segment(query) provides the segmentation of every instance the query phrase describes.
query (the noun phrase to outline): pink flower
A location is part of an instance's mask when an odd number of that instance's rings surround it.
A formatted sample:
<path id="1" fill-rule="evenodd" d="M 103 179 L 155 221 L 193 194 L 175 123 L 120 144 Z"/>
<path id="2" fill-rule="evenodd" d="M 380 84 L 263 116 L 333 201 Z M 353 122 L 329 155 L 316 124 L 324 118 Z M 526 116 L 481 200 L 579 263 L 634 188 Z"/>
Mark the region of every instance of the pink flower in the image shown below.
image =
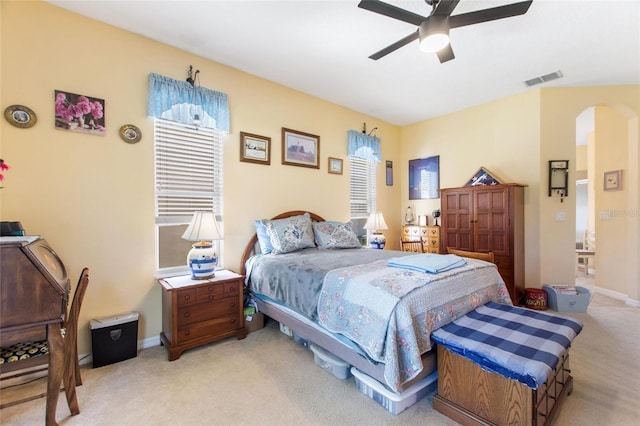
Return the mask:
<path id="1" fill-rule="evenodd" d="M 1 159 L 0 160 L 0 171 L 4 171 L 9 170 L 9 166 L 3 162 L 5 161 Z M 0 182 L 4 180 L 4 176 L 1 172 L 0 175 Z"/>

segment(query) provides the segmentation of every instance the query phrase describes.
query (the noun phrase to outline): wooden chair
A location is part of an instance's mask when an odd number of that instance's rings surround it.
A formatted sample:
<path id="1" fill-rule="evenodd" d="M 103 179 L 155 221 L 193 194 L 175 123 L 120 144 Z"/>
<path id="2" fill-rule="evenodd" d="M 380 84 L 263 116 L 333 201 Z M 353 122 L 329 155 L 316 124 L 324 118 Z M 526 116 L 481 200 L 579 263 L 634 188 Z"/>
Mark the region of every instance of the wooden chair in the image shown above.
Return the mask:
<path id="1" fill-rule="evenodd" d="M 423 247 L 423 241 L 421 240 L 408 241 L 401 239 L 400 241 L 401 251 L 406 251 L 411 252 L 422 253 L 424 252 Z"/>
<path id="2" fill-rule="evenodd" d="M 595 261 L 596 250 L 595 243 L 595 233 L 587 230 L 585 230 L 583 240 L 583 249 L 576 249 L 576 276 L 581 265 L 582 265 L 584 269 L 586 275 L 589 275 L 589 267 L 590 261 Z"/>
<path id="3" fill-rule="evenodd" d="M 64 367 L 63 382 L 66 398 L 72 415 L 79 414 L 79 407 L 75 390 L 75 386 L 82 386 L 77 344 L 79 312 L 89 283 L 89 268 L 84 268 L 81 273 L 68 314 L 66 316 L 64 324 Z M 47 344 L 47 340 L 35 342 L 27 342 L 15 345 L 8 348 L 0 348 L 3 354 L 13 350 L 17 345 L 21 345 L 21 349 L 29 354 L 29 349 L 25 344 L 32 348 L 36 348 L 43 354 L 11 362 L 0 363 L 0 373 L 4 374 L 42 365 L 48 365 L 49 359 Z M 42 397 L 44 394 L 19 400 L 9 405 L 13 405 Z M 42 370 L 33 370 L 29 372 L 36 372 Z M 12 377 L 3 377 L 7 379 Z"/>
<path id="4" fill-rule="evenodd" d="M 465 251 L 451 248 L 447 246 L 447 250 L 449 254 L 454 254 L 458 256 L 483 260 L 488 262 L 495 263 L 494 256 L 494 252 L 477 252 Z"/>

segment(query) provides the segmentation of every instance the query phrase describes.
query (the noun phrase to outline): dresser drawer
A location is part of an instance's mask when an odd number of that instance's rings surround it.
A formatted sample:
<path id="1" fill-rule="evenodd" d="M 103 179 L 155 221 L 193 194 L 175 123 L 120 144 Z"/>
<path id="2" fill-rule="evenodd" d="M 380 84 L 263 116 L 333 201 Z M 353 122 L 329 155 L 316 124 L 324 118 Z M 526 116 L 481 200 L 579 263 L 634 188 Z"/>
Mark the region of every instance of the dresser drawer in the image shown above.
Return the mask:
<path id="1" fill-rule="evenodd" d="M 179 329 L 183 325 L 190 324 L 195 322 L 206 321 L 213 318 L 230 314 L 237 314 L 239 311 L 239 303 L 238 298 L 230 298 L 217 301 L 202 303 L 196 305 L 178 308 L 178 325 Z"/>
<path id="2" fill-rule="evenodd" d="M 225 283 L 224 286 L 224 297 L 231 297 L 235 296 L 237 297 L 240 293 L 240 289 L 242 284 L 239 280 L 235 282 L 231 283 Z"/>
<path id="3" fill-rule="evenodd" d="M 179 329 L 177 339 L 179 344 L 184 342 L 202 337 L 209 336 L 237 329 L 241 327 L 238 315 L 236 314 L 212 319 L 210 320 L 182 327 Z"/>
<path id="4" fill-rule="evenodd" d="M 192 305 L 196 303 L 196 289 L 184 289 L 186 290 L 181 290 L 177 292 L 177 307 Z"/>

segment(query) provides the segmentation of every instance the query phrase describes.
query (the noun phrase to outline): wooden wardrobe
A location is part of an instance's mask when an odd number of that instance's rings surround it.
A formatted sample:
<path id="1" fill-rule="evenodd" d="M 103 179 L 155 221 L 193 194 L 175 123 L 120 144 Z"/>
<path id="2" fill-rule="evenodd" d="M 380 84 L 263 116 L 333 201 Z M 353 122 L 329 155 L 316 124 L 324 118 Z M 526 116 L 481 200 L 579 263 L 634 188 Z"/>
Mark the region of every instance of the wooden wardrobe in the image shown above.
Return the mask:
<path id="1" fill-rule="evenodd" d="M 447 253 L 447 247 L 476 252 L 493 252 L 499 272 L 505 282 L 514 305 L 522 304 L 524 295 L 524 186 L 519 184 L 491 185 L 441 189 L 441 253 Z"/>

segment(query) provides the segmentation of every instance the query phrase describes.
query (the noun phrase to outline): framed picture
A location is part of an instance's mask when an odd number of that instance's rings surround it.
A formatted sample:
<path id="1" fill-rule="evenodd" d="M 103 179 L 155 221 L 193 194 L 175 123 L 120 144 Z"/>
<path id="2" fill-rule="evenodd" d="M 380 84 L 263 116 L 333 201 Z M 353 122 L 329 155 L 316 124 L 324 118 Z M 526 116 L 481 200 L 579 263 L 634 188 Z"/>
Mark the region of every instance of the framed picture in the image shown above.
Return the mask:
<path id="1" fill-rule="evenodd" d="M 386 185 L 388 186 L 392 186 L 393 184 L 393 162 L 389 160 L 386 160 Z"/>
<path id="2" fill-rule="evenodd" d="M 436 199 L 440 197 L 439 192 L 439 156 L 427 157 L 429 158 L 409 160 L 409 200 L 424 199 Z"/>
<path id="3" fill-rule="evenodd" d="M 55 129 L 98 135 L 104 135 L 106 131 L 105 124 L 105 101 L 101 99 L 55 90 Z"/>
<path id="4" fill-rule="evenodd" d="M 342 175 L 343 173 L 343 161 L 344 160 L 336 158 L 330 157 L 328 159 L 328 173 L 333 174 L 337 174 Z"/>
<path id="5" fill-rule="evenodd" d="M 320 143 L 320 138 L 319 136 L 285 128 L 282 128 L 282 164 L 306 167 L 319 169 Z"/>
<path id="6" fill-rule="evenodd" d="M 617 170 L 613 171 L 604 172 L 604 182 L 603 191 L 613 191 L 622 189 L 622 170 Z"/>
<path id="7" fill-rule="evenodd" d="M 11 105 L 5 109 L 4 114 L 6 120 L 12 125 L 19 128 L 29 128 L 36 124 L 37 118 L 36 114 L 29 108 L 25 106 L 19 105 Z"/>
<path id="8" fill-rule="evenodd" d="M 261 164 L 270 165 L 271 142 L 271 138 L 244 132 L 240 132 L 240 161 Z"/>
<path id="9" fill-rule="evenodd" d="M 502 183 L 493 176 L 492 176 L 488 170 L 483 167 L 481 167 L 464 186 L 468 187 L 472 186 L 495 185 Z"/>

